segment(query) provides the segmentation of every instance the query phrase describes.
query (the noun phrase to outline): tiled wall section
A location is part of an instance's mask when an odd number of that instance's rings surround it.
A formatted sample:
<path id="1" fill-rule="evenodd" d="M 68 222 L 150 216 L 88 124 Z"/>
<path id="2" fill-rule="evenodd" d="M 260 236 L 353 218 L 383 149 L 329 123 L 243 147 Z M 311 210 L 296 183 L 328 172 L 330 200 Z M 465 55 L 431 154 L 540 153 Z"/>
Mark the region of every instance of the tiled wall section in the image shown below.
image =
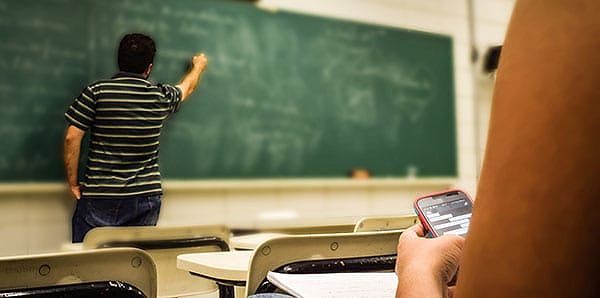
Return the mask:
<path id="1" fill-rule="evenodd" d="M 475 71 L 469 60 L 469 34 L 467 16 L 467 0 L 306 0 L 300 1 L 278 0 L 265 0 L 258 2 L 263 6 L 378 24 L 415 29 L 447 34 L 453 37 L 456 87 L 456 110 L 457 116 L 459 176 L 456 185 L 474 193 L 477 179 L 478 152 L 482 152 L 485 142 L 492 84 L 487 78 L 478 77 L 479 66 Z M 447 187 L 448 185 L 411 186 L 411 183 L 401 183 L 397 186 L 357 187 L 288 187 L 242 189 L 238 188 L 190 189 L 181 188 L 167 189 L 159 225 L 174 225 L 224 223 L 236 226 L 252 226 L 261 212 L 295 212 L 300 216 L 315 217 L 390 214 L 410 208 L 412 200 L 416 194 Z M 32 187 L 26 186 L 0 193 L 0 256 L 55 251 L 70 238 L 70 218 L 74 203 L 60 185 L 54 185 L 51 191 L 27 191 Z M 476 24 L 475 39 L 477 47 L 482 51 L 488 46 L 501 44 L 514 0 L 473 0 Z"/>
<path id="2" fill-rule="evenodd" d="M 269 227 L 269 220 L 273 224 L 279 226 L 282 216 L 287 217 L 291 215 L 302 220 L 312 220 L 325 217 L 342 218 L 376 215 L 404 214 L 412 209 L 412 200 L 416 195 L 451 187 L 453 179 L 426 181 L 381 180 L 361 181 L 354 181 L 343 179 L 337 179 L 333 182 L 323 181 L 293 181 L 290 186 L 281 187 L 282 181 L 262 181 L 260 187 L 256 187 L 252 181 L 192 182 L 165 182 L 165 192 L 159 225 L 168 226 L 215 224 L 226 224 L 235 228 L 246 228 L 250 229 Z M 2 212 L 0 219 L 0 256 L 58 251 L 63 244 L 70 241 L 70 221 L 75 201 L 69 197 L 65 187 L 60 184 L 47 184 L 31 189 L 31 185 L 0 185 L 0 208 Z M 275 222 L 272 217 L 266 215 L 275 215 Z M 188 184 L 195 185 L 187 188 Z"/>

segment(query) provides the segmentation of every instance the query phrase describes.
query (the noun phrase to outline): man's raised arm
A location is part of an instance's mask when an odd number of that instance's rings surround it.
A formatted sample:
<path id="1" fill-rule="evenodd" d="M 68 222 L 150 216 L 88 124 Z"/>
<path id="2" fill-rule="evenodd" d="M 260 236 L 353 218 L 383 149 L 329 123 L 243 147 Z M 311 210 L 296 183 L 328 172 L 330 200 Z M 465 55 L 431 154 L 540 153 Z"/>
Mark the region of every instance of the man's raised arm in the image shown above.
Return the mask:
<path id="1" fill-rule="evenodd" d="M 202 52 L 192 57 L 192 66 L 189 72 L 182 78 L 180 82 L 177 86 L 182 92 L 182 101 L 186 100 L 193 92 L 196 88 L 201 78 L 203 73 L 206 68 L 208 61 L 206 57 Z"/>

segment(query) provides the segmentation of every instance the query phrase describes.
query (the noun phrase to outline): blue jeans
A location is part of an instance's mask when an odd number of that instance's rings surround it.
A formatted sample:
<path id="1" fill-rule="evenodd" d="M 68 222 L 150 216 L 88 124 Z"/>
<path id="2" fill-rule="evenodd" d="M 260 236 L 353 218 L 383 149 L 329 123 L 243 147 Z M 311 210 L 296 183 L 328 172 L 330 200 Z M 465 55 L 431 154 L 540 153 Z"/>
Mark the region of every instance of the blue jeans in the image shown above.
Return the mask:
<path id="1" fill-rule="evenodd" d="M 157 222 L 161 205 L 161 195 L 154 196 L 124 199 L 93 199 L 81 198 L 77 203 L 72 220 L 72 243 L 82 242 L 85 235 L 88 231 L 96 227 L 111 226 L 155 226 Z"/>

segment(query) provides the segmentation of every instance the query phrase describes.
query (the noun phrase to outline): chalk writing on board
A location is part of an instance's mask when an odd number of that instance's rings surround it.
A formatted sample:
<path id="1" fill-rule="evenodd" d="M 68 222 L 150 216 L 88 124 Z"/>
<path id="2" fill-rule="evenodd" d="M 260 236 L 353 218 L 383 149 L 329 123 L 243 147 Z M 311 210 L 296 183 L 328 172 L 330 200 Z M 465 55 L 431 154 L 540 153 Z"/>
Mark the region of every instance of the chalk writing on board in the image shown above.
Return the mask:
<path id="1" fill-rule="evenodd" d="M 267 13 L 249 4 L 226 1 L 132 1 L 21 0 L 0 2 L 0 29 L 11 33 L 0 44 L 0 73 L 9 79 L 0 82 L 0 139 L 10 140 L 0 153 L 0 179 L 62 179 L 60 156 L 61 139 L 65 124 L 63 113 L 85 84 L 115 74 L 115 45 L 124 33 L 138 31 L 151 35 L 157 43 L 158 51 L 150 80 L 175 84 L 187 68 L 191 54 L 204 50 L 210 62 L 200 87 L 166 125 L 161 141 L 161 167 L 165 178 L 203 178 L 340 176 L 349 168 L 359 166 L 371 168 L 378 175 L 404 175 L 408 166 L 418 167 L 420 175 L 455 175 L 454 132 L 451 39 L 441 36 L 284 12 Z M 25 157 L 32 157 L 28 168 Z"/>
<path id="2" fill-rule="evenodd" d="M 215 23 L 227 25 L 231 25 L 237 23 L 232 17 L 214 12 L 208 11 L 197 11 L 188 9 L 186 10 L 175 10 L 166 5 L 161 7 L 160 11 L 162 15 L 168 17 L 172 19 L 176 19 L 193 20 L 197 22 L 202 22 Z M 134 5 L 138 5 L 137 3 Z"/>
<path id="3" fill-rule="evenodd" d="M 14 53 L 26 54 L 33 55 L 38 55 L 45 59 L 52 58 L 61 58 L 77 60 L 82 61 L 85 57 L 84 53 L 60 47 L 60 45 L 55 45 L 48 39 L 44 39 L 42 40 L 36 40 L 35 42 L 23 43 L 19 43 L 13 42 L 0 44 L 0 50 L 6 51 L 10 51 Z"/>

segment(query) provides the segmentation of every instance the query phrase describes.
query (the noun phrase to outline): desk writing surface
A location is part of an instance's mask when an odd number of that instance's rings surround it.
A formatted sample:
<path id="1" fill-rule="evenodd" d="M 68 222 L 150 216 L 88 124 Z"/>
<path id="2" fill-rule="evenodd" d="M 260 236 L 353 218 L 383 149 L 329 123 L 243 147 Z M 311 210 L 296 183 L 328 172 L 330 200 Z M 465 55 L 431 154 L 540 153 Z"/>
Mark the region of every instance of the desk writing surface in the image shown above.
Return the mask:
<path id="1" fill-rule="evenodd" d="M 276 13 L 263 11 L 248 3 L 202 0 L 161 1 L 157 0 L 140 1 L 10 0 L 0 2 L 0 31 L 4 38 L 0 50 L 4 58 L 0 62 L 0 138 L 6 141 L 0 156 L 0 181 L 61 181 L 63 177 L 61 154 L 62 135 L 65 125 L 62 115 L 69 104 L 87 83 L 112 75 L 116 70 L 115 51 L 122 33 L 137 31 L 146 32 L 156 40 L 158 49 L 151 80 L 177 83 L 191 55 L 202 49 L 211 61 L 199 89 L 166 126 L 161 141 L 161 169 L 165 179 L 216 179 L 344 176 L 347 170 L 357 167 L 368 168 L 377 176 L 404 176 L 408 173 L 430 177 L 456 176 L 456 154 L 452 40 L 446 36 L 280 11 Z"/>
<path id="2" fill-rule="evenodd" d="M 243 223 L 233 223 L 230 229 L 243 231 L 250 230 L 258 230 L 268 232 L 283 233 L 287 230 L 303 230 L 309 232 L 312 230 L 318 231 L 324 228 L 341 228 L 341 231 L 352 231 L 352 229 L 361 216 L 323 216 L 319 217 L 315 216 L 308 216 L 304 215 L 297 218 L 291 219 L 281 219 L 259 220 Z"/>
<path id="3" fill-rule="evenodd" d="M 245 281 L 246 279 L 250 260 L 254 252 L 252 251 L 230 251 L 228 252 L 213 252 L 203 253 L 185 254 L 177 256 L 177 268 L 213 278 L 230 281 Z"/>
<path id="4" fill-rule="evenodd" d="M 232 248 L 237 249 L 248 250 L 252 250 L 259 246 L 262 243 L 268 240 L 279 237 L 288 235 L 283 233 L 273 233 L 267 232 L 265 233 L 257 233 L 239 236 L 235 236 L 230 238 L 230 244 Z"/>

